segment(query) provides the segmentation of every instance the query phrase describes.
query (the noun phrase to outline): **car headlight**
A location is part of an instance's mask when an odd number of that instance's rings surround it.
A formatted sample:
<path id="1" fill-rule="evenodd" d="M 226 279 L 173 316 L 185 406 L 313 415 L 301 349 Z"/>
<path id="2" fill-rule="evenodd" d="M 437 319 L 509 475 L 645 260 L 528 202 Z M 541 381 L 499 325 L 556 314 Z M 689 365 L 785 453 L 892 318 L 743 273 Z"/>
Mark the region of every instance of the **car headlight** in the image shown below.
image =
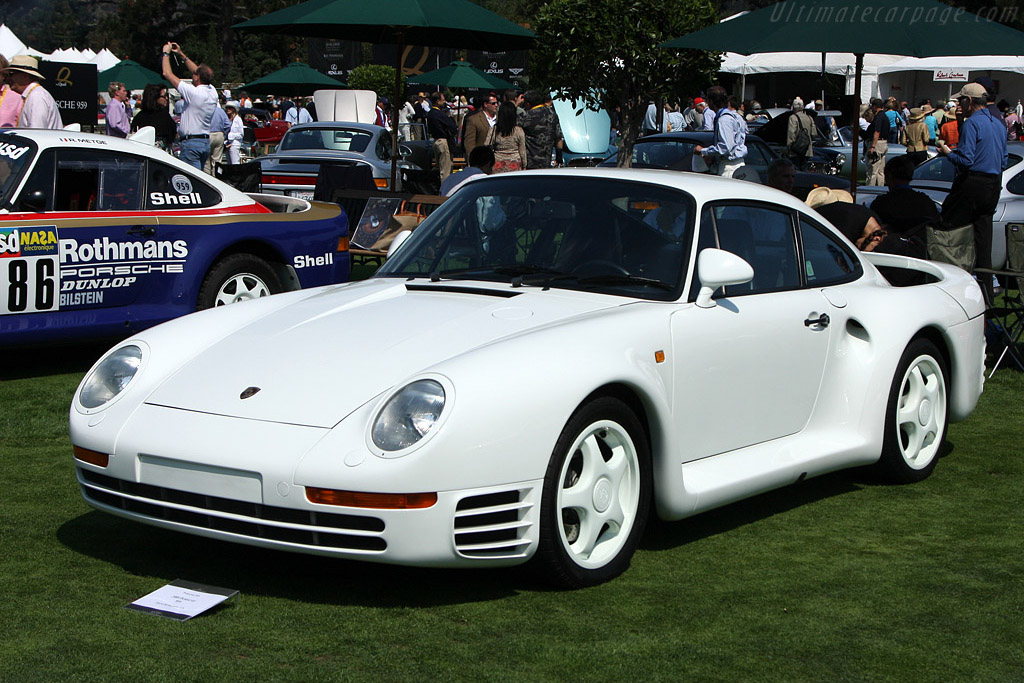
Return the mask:
<path id="1" fill-rule="evenodd" d="M 115 398 L 128 386 L 137 373 L 142 361 L 142 350 L 139 346 L 129 345 L 117 350 L 101 361 L 85 380 L 79 394 L 79 401 L 83 407 L 90 409 L 102 406 Z"/>
<path id="2" fill-rule="evenodd" d="M 413 382 L 399 391 L 390 398 L 379 413 L 373 425 L 371 436 L 373 443 L 384 451 L 397 451 L 410 447 L 422 439 L 439 420 L 445 404 L 445 391 L 441 384 L 434 380 L 425 379 Z"/>

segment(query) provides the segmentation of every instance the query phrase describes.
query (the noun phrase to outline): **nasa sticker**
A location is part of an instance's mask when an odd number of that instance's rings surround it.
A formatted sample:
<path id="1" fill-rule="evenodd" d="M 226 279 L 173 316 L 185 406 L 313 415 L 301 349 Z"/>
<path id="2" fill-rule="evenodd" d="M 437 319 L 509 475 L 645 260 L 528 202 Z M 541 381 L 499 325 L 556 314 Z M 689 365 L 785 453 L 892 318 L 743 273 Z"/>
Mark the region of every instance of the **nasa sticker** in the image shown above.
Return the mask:
<path id="1" fill-rule="evenodd" d="M 193 190 L 192 184 L 189 178 L 182 174 L 176 174 L 171 178 L 171 183 L 175 191 L 181 194 L 190 194 Z"/>

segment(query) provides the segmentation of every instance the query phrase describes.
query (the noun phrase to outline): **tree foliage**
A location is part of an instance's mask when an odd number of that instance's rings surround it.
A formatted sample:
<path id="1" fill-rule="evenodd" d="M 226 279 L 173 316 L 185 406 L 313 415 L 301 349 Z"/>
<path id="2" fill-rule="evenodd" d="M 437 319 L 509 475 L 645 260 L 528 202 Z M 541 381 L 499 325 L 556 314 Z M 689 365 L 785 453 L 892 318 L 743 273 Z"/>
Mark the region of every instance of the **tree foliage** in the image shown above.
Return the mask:
<path id="1" fill-rule="evenodd" d="M 353 69 L 350 73 L 347 81 L 350 88 L 358 90 L 372 90 L 378 95 L 390 99 L 394 98 L 395 69 L 390 66 L 370 64 L 363 64 Z M 404 92 L 406 77 L 402 74 L 402 92 Z"/>
<path id="2" fill-rule="evenodd" d="M 649 102 L 659 98 L 684 98 L 698 93 L 711 83 L 720 63 L 719 54 L 695 50 L 668 50 L 656 47 L 660 43 L 703 28 L 715 22 L 718 18 L 709 0 L 681 0 L 671 3 L 654 0 L 554 0 L 540 11 L 535 29 L 541 41 L 532 56 L 532 78 L 573 99 L 580 100 L 595 108 L 600 106 L 619 111 L 623 146 L 618 157 L 620 165 L 628 165 Z"/>

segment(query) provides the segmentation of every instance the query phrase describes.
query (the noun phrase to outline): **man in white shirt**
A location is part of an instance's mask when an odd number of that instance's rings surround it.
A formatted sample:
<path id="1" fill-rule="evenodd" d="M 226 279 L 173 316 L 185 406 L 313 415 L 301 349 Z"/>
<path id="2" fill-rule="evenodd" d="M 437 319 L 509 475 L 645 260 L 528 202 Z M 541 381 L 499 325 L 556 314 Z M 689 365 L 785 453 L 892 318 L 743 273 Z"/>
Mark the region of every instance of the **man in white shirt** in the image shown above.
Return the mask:
<path id="1" fill-rule="evenodd" d="M 303 124 L 312 122 L 312 118 L 309 112 L 304 105 L 304 103 L 300 98 L 296 98 L 294 106 L 288 109 L 285 113 L 284 120 L 290 125 Z"/>
<path id="2" fill-rule="evenodd" d="M 201 171 L 210 152 L 210 133 L 213 116 L 218 103 L 218 94 L 212 83 L 214 71 L 207 65 L 197 65 L 184 55 L 178 43 L 168 42 L 162 48 L 162 76 L 180 93 L 185 104 L 179 125 L 179 138 L 181 142 L 180 159 Z M 170 59 L 171 52 L 179 54 L 192 75 L 192 82 L 188 83 L 176 76 L 171 68 Z"/>
<path id="3" fill-rule="evenodd" d="M 23 103 L 18 120 L 18 128 L 43 128 L 58 129 L 63 128 L 62 120 L 54 98 L 40 83 L 46 78 L 38 71 L 38 60 L 29 56 L 15 56 L 5 70 L 8 75 L 8 81 L 12 90 L 23 98 Z"/>

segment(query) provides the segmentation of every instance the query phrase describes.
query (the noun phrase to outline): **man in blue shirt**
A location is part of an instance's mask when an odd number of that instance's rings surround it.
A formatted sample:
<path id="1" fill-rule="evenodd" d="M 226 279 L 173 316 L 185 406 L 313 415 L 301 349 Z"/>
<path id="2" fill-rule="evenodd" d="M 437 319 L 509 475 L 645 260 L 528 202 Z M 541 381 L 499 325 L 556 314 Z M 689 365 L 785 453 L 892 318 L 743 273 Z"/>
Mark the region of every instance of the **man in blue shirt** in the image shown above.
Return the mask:
<path id="1" fill-rule="evenodd" d="M 987 96 L 984 86 L 970 82 L 956 96 L 965 111 L 970 113 L 962 128 L 957 148 L 952 150 L 944 143 L 938 144 L 938 152 L 947 156 L 956 168 L 957 173 L 950 192 L 942 204 L 942 219 L 953 228 L 973 224 L 975 241 L 975 267 L 992 268 L 991 256 L 993 231 L 992 218 L 998 202 L 1002 185 L 1002 172 L 1008 160 L 1005 125 L 986 108 Z M 987 292 L 991 295 L 991 279 L 980 278 Z"/>
<path id="2" fill-rule="evenodd" d="M 717 113 L 713 123 L 714 133 L 714 145 L 707 147 L 695 146 L 694 154 L 701 154 L 708 166 L 720 176 L 741 179 L 745 179 L 745 173 L 741 171 L 747 151 L 745 140 L 747 132 L 746 123 L 736 110 L 736 98 L 728 96 L 725 90 L 720 86 L 712 86 L 707 92 L 709 104 Z"/>

